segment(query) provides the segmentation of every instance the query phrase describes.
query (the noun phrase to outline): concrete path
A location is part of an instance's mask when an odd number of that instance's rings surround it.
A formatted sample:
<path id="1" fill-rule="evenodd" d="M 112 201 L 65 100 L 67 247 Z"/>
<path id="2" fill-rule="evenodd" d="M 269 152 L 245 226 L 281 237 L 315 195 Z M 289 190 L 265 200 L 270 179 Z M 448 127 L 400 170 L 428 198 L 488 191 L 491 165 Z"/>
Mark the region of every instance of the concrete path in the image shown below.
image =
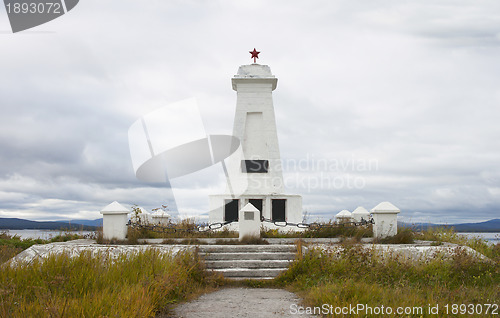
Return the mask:
<path id="1" fill-rule="evenodd" d="M 291 315 L 291 306 L 299 305 L 300 299 L 294 294 L 285 290 L 280 289 L 258 288 L 227 288 L 212 293 L 206 294 L 193 301 L 179 305 L 174 310 L 173 317 L 191 318 L 206 317 L 228 318 L 239 317 L 263 318 L 272 317 L 294 317 L 298 315 Z M 314 317 L 305 314 L 300 317 Z"/>

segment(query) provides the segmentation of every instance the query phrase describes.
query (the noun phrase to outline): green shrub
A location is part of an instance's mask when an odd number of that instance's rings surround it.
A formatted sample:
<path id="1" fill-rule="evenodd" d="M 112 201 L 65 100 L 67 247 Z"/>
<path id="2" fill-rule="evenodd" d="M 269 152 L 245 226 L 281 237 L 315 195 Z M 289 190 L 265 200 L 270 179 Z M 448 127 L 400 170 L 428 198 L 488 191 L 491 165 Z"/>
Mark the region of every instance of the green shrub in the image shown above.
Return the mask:
<path id="1" fill-rule="evenodd" d="M 425 240 L 438 242 L 434 244 L 440 244 L 443 242 L 447 242 L 471 247 L 473 249 L 497 262 L 500 261 L 500 242 L 494 245 L 479 237 L 470 238 L 464 235 L 461 235 L 455 232 L 453 228 L 445 227 L 430 227 L 426 230 L 421 232 L 414 232 L 415 239 L 420 240 Z"/>
<path id="2" fill-rule="evenodd" d="M 10 245 L 0 245 L 0 265 L 2 264 L 16 255 L 22 251 L 23 249 L 19 247 L 15 247 Z"/>
<path id="3" fill-rule="evenodd" d="M 375 241 L 376 243 L 389 244 L 410 244 L 414 243 L 414 239 L 415 235 L 413 230 L 410 228 L 399 227 L 396 235 L 377 240 Z"/>
<path id="4" fill-rule="evenodd" d="M 54 237 L 49 239 L 34 239 L 30 238 L 22 239 L 16 235 L 11 235 L 7 232 L 0 232 L 0 263 L 2 263 L 14 256 L 20 252 L 36 244 L 46 244 L 54 242 L 65 242 L 71 240 L 80 239 L 84 238 L 84 236 L 77 234 L 65 232 Z"/>
<path id="5" fill-rule="evenodd" d="M 308 228 L 301 232 L 296 232 L 292 231 L 286 232 L 282 232 L 276 229 L 265 230 L 261 230 L 261 237 L 266 238 L 347 238 L 352 237 L 359 241 L 362 237 L 372 237 L 373 235 L 372 225 L 371 224 L 363 226 L 352 226 L 350 225 L 340 226 L 331 221 L 323 223 L 319 223 Z"/>

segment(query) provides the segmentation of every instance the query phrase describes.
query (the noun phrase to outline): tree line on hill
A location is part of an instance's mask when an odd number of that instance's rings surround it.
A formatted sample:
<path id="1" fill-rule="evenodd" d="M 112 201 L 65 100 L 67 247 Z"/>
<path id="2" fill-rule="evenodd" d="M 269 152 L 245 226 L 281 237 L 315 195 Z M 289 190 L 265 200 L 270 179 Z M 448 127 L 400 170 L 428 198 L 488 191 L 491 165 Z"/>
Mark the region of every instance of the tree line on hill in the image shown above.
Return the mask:
<path id="1" fill-rule="evenodd" d="M 98 229 L 98 227 L 102 226 L 102 219 L 92 220 L 81 220 L 59 221 L 34 221 L 16 218 L 0 218 L 0 229 L 20 230 L 25 229 L 53 230 L 78 230 L 93 231 Z"/>
<path id="2" fill-rule="evenodd" d="M 28 229 L 53 230 L 59 230 L 63 229 L 72 230 L 80 230 L 93 231 L 102 226 L 102 218 L 94 220 L 81 220 L 59 221 L 34 221 L 16 218 L 0 218 L 0 229 L 9 229 L 13 230 Z M 413 228 L 419 230 L 425 230 L 431 227 L 453 227 L 458 232 L 500 232 L 500 219 L 493 219 L 488 221 L 476 223 L 448 224 L 450 225 L 426 223 L 407 223 L 401 222 L 399 226 Z"/>
<path id="3" fill-rule="evenodd" d="M 453 228 L 457 232 L 500 232 L 500 219 L 493 219 L 488 221 L 476 223 L 447 224 L 418 223 L 408 223 L 400 222 L 400 226 L 412 228 L 418 230 L 426 230 L 433 227 L 440 227 Z"/>

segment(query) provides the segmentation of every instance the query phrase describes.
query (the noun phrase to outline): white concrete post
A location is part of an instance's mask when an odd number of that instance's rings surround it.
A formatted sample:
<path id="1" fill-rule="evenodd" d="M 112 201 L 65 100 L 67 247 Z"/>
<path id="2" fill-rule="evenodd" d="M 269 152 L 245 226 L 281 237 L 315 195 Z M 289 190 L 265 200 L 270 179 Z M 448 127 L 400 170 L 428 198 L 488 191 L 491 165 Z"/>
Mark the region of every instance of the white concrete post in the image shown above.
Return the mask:
<path id="1" fill-rule="evenodd" d="M 336 222 L 339 224 L 350 222 L 352 221 L 352 213 L 347 210 L 343 210 L 336 214 Z"/>
<path id="2" fill-rule="evenodd" d="M 166 213 L 156 213 L 158 214 L 154 214 L 151 216 L 153 221 L 151 222 L 155 225 L 168 225 L 171 219 L 171 217 Z"/>
<path id="3" fill-rule="evenodd" d="M 360 206 L 359 206 L 351 213 L 352 217 L 355 222 L 361 222 L 362 220 L 369 221 L 370 217 L 370 212 L 367 211 L 364 207 Z"/>
<path id="4" fill-rule="evenodd" d="M 244 237 L 255 237 L 260 238 L 260 223 L 261 225 L 260 216 L 260 211 L 256 208 L 250 203 L 246 204 L 239 212 L 238 218 L 239 228 L 239 238 L 240 242 Z"/>
<path id="5" fill-rule="evenodd" d="M 103 238 L 106 240 L 116 239 L 119 240 L 125 240 L 127 233 L 127 222 L 128 220 L 127 215 L 131 212 L 116 201 L 105 207 L 100 213 L 103 215 Z"/>
<path id="6" fill-rule="evenodd" d="M 373 229 L 374 238 L 383 238 L 396 235 L 397 233 L 397 214 L 401 212 L 399 209 L 389 202 L 382 202 L 372 209 L 371 210 L 373 217 L 374 222 Z"/>

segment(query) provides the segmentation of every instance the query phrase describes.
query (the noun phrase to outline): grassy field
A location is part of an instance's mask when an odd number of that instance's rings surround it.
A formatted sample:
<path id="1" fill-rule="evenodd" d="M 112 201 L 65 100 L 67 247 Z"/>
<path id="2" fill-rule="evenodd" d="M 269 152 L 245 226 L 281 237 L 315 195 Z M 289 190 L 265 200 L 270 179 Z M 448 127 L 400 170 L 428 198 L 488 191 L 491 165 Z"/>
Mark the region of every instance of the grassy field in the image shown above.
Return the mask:
<path id="1" fill-rule="evenodd" d="M 469 238 L 463 235 L 460 235 L 452 229 L 442 228 L 434 228 L 421 232 L 412 232 L 415 239 L 420 240 L 424 240 L 433 241 L 435 246 L 439 246 L 443 242 L 448 242 L 466 246 L 468 246 L 488 257 L 500 262 L 500 244 L 493 245 L 489 244 L 483 239 L 477 237 L 475 238 Z"/>
<path id="2" fill-rule="evenodd" d="M 39 239 L 21 239 L 20 237 L 11 235 L 6 232 L 0 232 L 0 264 L 4 262 L 26 249 L 33 245 L 38 244 L 45 244 L 55 242 L 64 242 L 72 240 L 84 238 L 83 236 L 76 234 L 66 233 L 59 235 L 47 240 Z"/>
<path id="3" fill-rule="evenodd" d="M 174 255 L 162 254 L 149 250 L 130 257 L 123 256 L 113 261 L 106 261 L 105 255 L 98 257 L 91 257 L 89 253 L 82 253 L 79 257 L 71 258 L 65 255 L 52 256 L 42 263 L 38 262 L 17 268 L 3 267 L 0 273 L 0 317 L 152 317 L 159 313 L 168 311 L 168 306 L 218 286 L 222 279 L 205 271 L 203 264 L 195 254 L 184 252 Z"/>
<path id="4" fill-rule="evenodd" d="M 14 268 L 2 267 L 0 274 L 0 317 L 149 317 L 168 312 L 169 306 L 222 286 L 244 285 L 254 287 L 267 287 L 286 288 L 299 294 L 304 300 L 304 306 L 324 310 L 323 304 L 331 305 L 335 308 L 363 305 L 372 308 L 372 314 L 368 311 L 354 316 L 365 317 L 499 317 L 493 313 L 477 315 L 478 307 L 474 307 L 474 314 L 470 314 L 470 304 L 481 305 L 484 312 L 488 303 L 500 304 L 500 244 L 492 245 L 480 239 L 467 239 L 449 230 L 435 229 L 424 232 L 414 232 L 410 229 L 401 229 L 397 236 L 379 243 L 409 243 L 415 240 L 432 240 L 434 245 L 439 245 L 443 242 L 451 242 L 469 246 L 489 257 L 491 261 L 481 261 L 457 249 L 451 260 L 437 257 L 427 262 L 412 262 L 396 257 L 383 259 L 355 243 L 356 239 L 345 241 L 340 257 L 317 251 L 299 257 L 287 271 L 273 281 L 229 282 L 206 271 L 202 261 L 194 254 L 163 255 L 150 251 L 129 257 L 123 257 L 111 262 L 104 261 L 107 257 L 93 258 L 86 252 L 73 259 L 63 255 L 52 257 L 43 263 L 36 262 L 30 265 Z M 0 237 L 0 259 L 6 259 L 16 252 L 36 243 L 43 243 L 36 240 L 21 240 L 4 235 Z M 382 305 L 395 311 L 400 307 L 411 312 L 400 315 L 394 313 L 382 315 L 374 313 Z M 438 314 L 429 314 L 429 306 L 440 309 Z M 55 238 L 52 240 L 65 240 L 70 238 Z M 463 308 L 467 314 L 459 315 Z"/>
<path id="5" fill-rule="evenodd" d="M 340 308 L 363 304 L 366 310 L 354 316 L 367 317 L 439 317 L 459 316 L 465 307 L 466 314 L 462 317 L 498 317 L 499 308 L 496 314 L 484 314 L 487 304 L 500 304 L 500 244 L 490 246 L 484 241 L 475 239 L 468 240 L 451 231 L 439 230 L 409 234 L 407 230 L 401 231 L 397 240 L 407 240 L 409 236 L 419 239 L 437 239 L 467 245 L 490 257 L 491 261 L 482 261 L 469 255 L 458 248 L 451 259 L 436 258 L 426 262 L 412 262 L 396 257 L 384 259 L 358 245 L 345 244 L 340 257 L 318 251 L 309 253 L 293 264 L 290 269 L 275 280 L 275 285 L 291 289 L 304 298 L 305 306 L 318 307 L 327 304 Z M 394 309 L 393 314 L 374 314 L 381 305 Z M 469 308 L 470 304 L 482 304 L 483 314 L 478 316 L 477 310 L 481 307 Z M 435 309 L 438 305 L 438 315 L 429 314 L 429 305 Z M 399 315 L 395 313 L 400 306 L 405 314 Z M 332 311 L 329 307 L 325 312 L 329 317 Z M 371 307 L 371 312 L 365 307 Z"/>
<path id="6" fill-rule="evenodd" d="M 197 295 L 216 287 L 224 282 L 222 278 L 211 274 L 204 270 L 204 264 L 194 253 L 180 253 L 176 255 L 160 255 L 152 250 L 128 258 L 124 256 L 112 262 L 107 260 L 106 255 L 99 257 L 91 257 L 89 253 L 82 253 L 79 257 L 71 258 L 66 255 L 52 256 L 42 263 L 36 261 L 28 266 L 15 267 L 2 266 L 0 270 L 0 318 L 21 317 L 152 317 L 159 313 L 167 312 L 170 305 Z M 48 240 L 36 239 L 24 239 L 1 232 L 0 237 L 0 264 L 33 245 L 67 241 L 82 238 L 78 235 L 64 234 Z"/>

